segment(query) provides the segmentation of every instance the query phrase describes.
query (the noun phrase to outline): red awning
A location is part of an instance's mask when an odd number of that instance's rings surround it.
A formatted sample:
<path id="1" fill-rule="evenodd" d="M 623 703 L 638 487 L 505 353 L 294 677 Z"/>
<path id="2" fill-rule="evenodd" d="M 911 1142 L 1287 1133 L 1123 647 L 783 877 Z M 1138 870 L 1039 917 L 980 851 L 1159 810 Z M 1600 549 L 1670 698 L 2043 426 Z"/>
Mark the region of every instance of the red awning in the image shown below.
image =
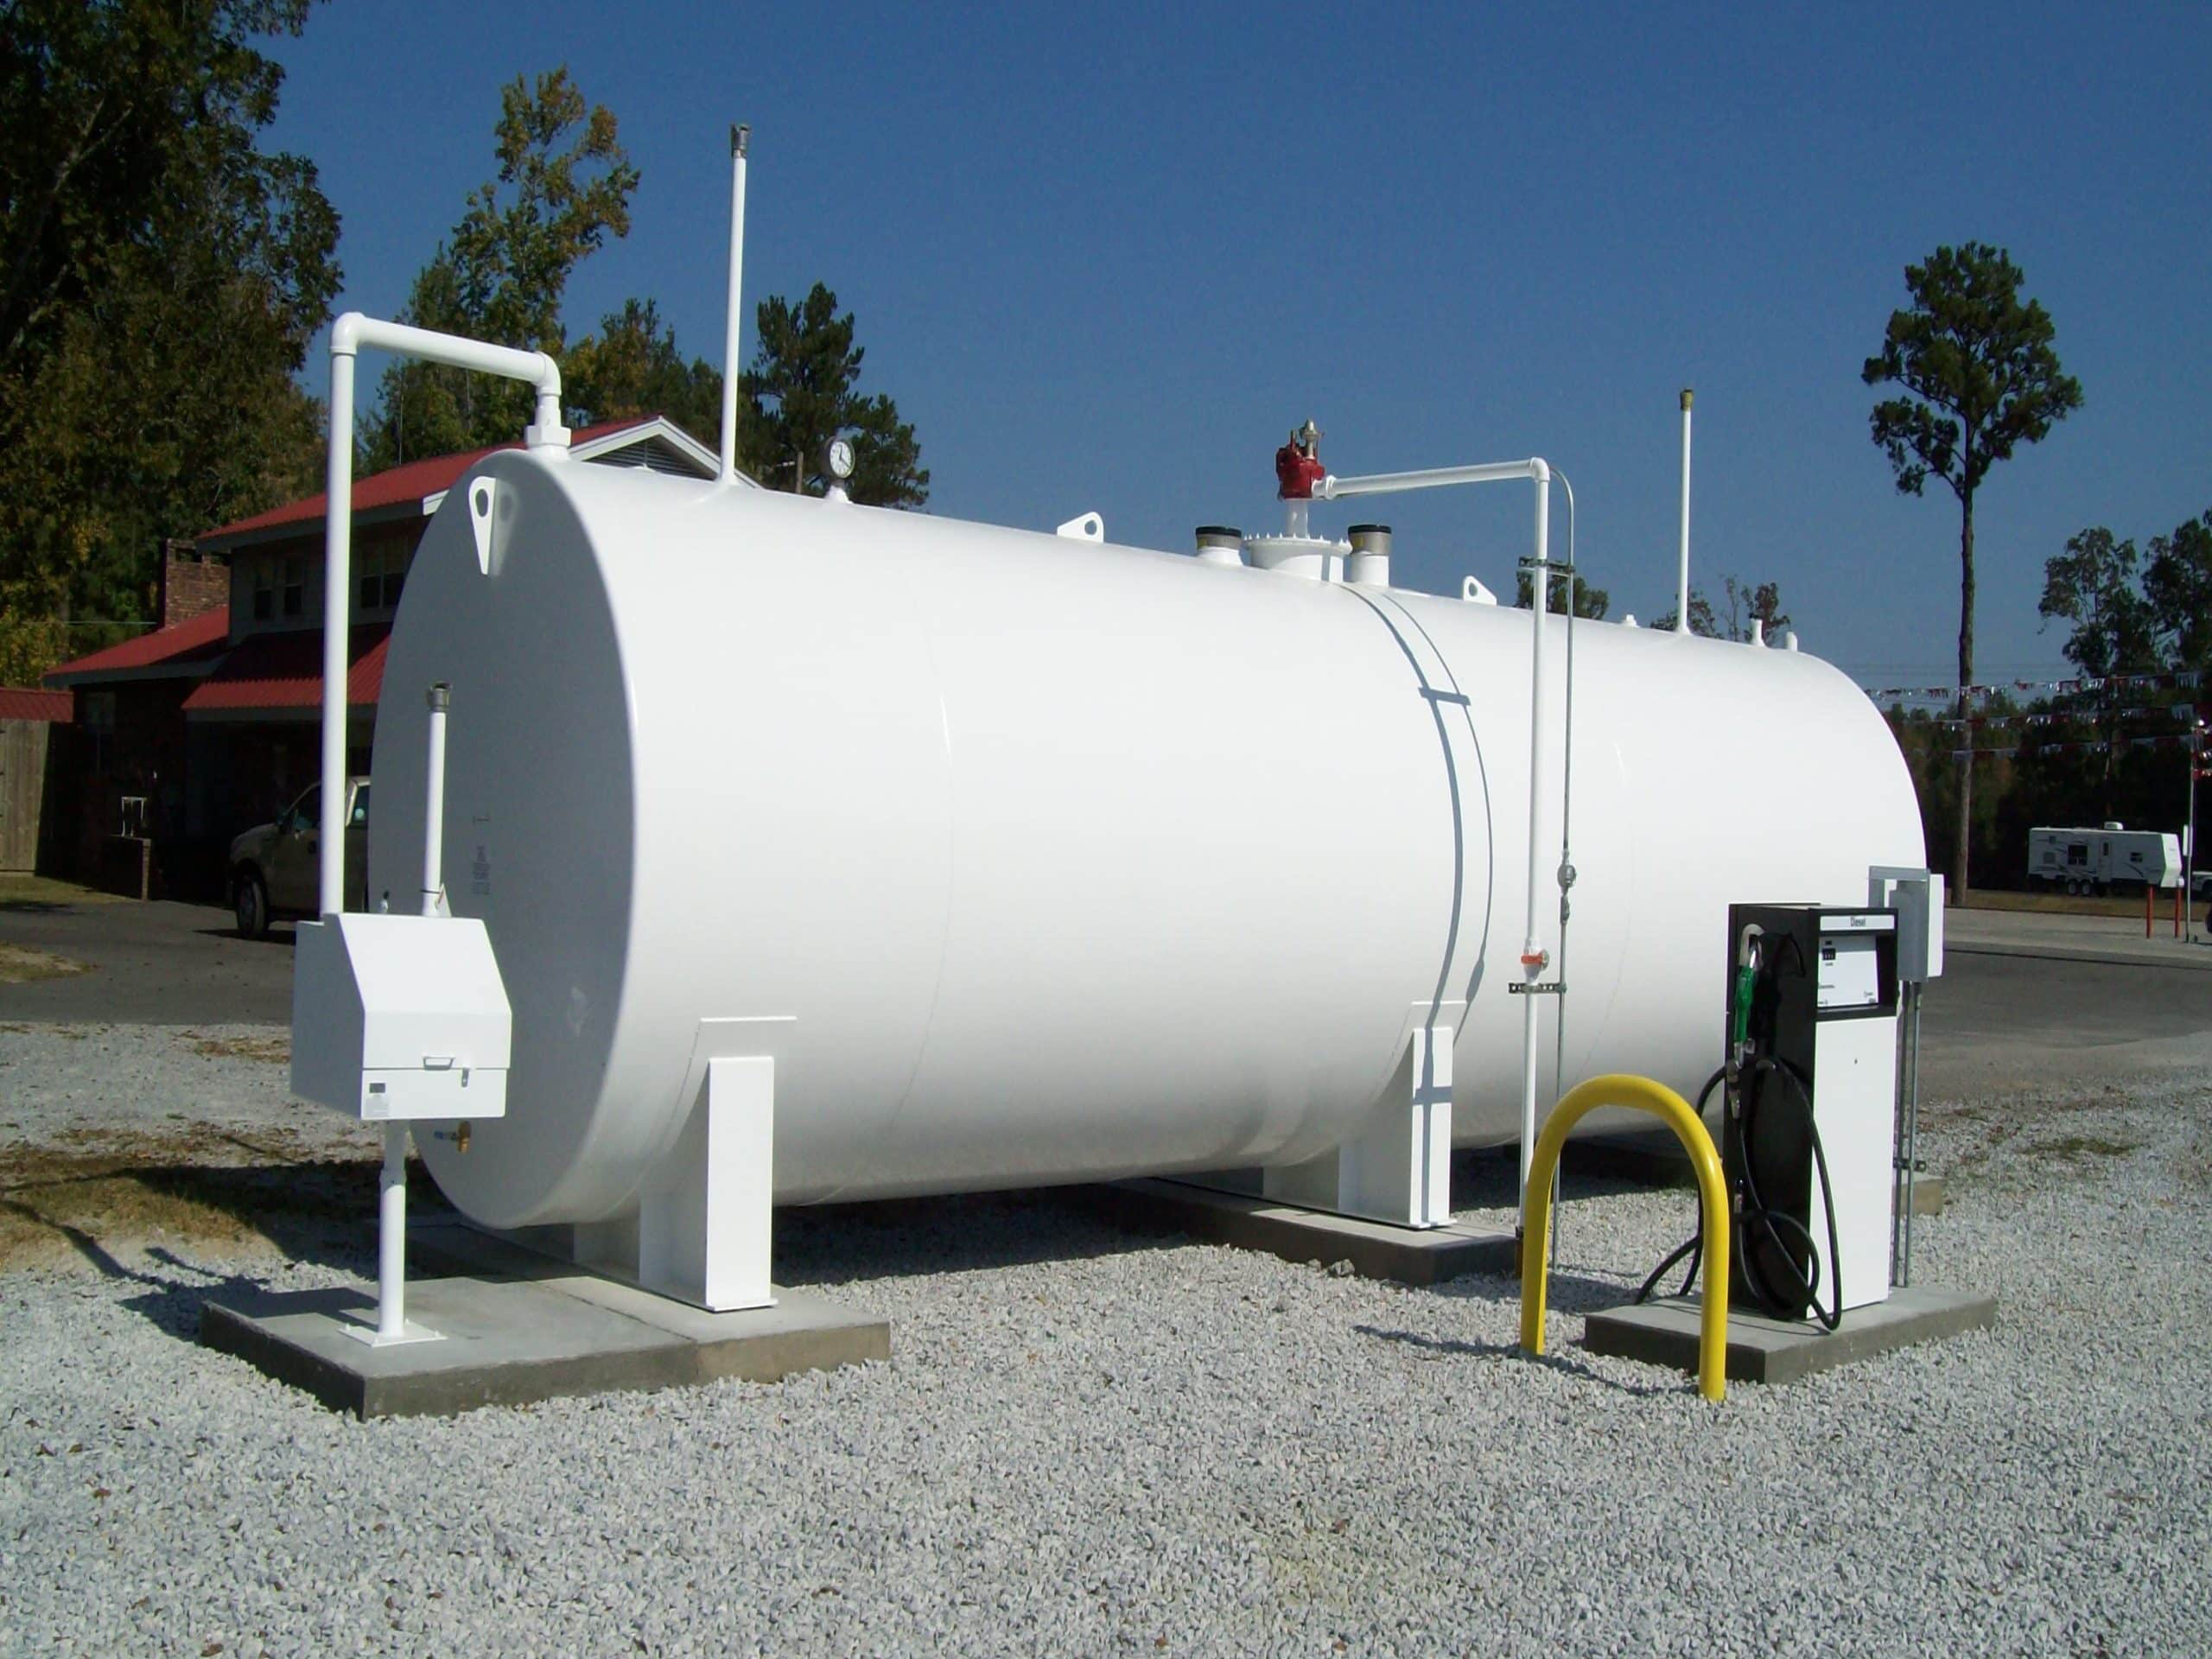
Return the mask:
<path id="1" fill-rule="evenodd" d="M 20 720 L 53 723 L 68 723 L 73 717 L 73 694 L 68 690 L 50 690 L 0 686 L 0 719 Z"/>
<path id="2" fill-rule="evenodd" d="M 187 715 L 241 711 L 318 711 L 321 706 L 321 633 L 319 629 L 249 635 L 183 702 Z M 350 706 L 373 705 L 378 698 L 391 626 L 388 622 L 359 626 L 352 630 L 346 699 Z"/>
<path id="3" fill-rule="evenodd" d="M 49 683 L 75 683 L 80 677 L 96 682 L 102 676 L 123 674 L 134 678 L 160 677 L 159 671 L 172 671 L 181 676 L 201 671 L 227 648 L 229 622 L 227 605 L 165 628 L 161 628 L 66 663 L 44 676 Z"/>

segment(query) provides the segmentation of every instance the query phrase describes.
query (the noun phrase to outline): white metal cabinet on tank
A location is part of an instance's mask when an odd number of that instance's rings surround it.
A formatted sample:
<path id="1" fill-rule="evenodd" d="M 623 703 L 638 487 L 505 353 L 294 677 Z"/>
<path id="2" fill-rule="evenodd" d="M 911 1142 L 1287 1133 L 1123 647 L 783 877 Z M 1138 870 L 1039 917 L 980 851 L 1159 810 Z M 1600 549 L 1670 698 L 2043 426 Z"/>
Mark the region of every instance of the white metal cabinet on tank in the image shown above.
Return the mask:
<path id="1" fill-rule="evenodd" d="M 1039 534 L 505 453 L 483 461 L 450 501 L 493 485 L 486 534 L 449 505 L 428 531 L 391 639 L 373 769 L 385 800 L 416 798 L 424 786 L 420 687 L 454 685 L 444 860 L 454 912 L 486 920 L 515 1013 L 507 1117 L 478 1126 L 471 1152 L 433 1139 L 424 1155 L 454 1203 L 495 1226 L 619 1218 L 680 1133 L 719 1020 L 785 1021 L 774 1066 L 773 1195 L 784 1204 L 1304 1162 L 1352 1136 L 1421 1025 L 1452 1027 L 1453 1137 L 1468 1144 L 1517 1133 L 1522 1027 L 1515 1001 L 1526 829 L 1531 620 L 1527 613 Z M 1575 634 L 1574 886 L 1563 1077 L 1632 1069 L 1689 1090 L 1720 1058 L 1726 906 L 1733 899 L 1855 902 L 1872 864 L 1922 862 L 1920 822 L 1906 771 L 1882 719 L 1840 673 L 1807 655 L 1585 623 Z M 372 892 L 408 893 L 423 850 L 394 820 L 372 845 Z"/>

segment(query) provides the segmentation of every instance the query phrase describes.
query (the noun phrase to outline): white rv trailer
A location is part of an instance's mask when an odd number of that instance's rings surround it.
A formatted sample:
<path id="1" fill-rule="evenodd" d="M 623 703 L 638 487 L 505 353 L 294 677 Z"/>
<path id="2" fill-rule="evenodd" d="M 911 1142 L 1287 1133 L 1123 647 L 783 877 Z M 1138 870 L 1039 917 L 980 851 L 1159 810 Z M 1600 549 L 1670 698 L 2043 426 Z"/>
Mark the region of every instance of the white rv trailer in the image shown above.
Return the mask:
<path id="1" fill-rule="evenodd" d="M 2032 880 L 2062 886 L 2068 893 L 2107 892 L 2116 887 L 2145 885 L 2165 889 L 2181 886 L 2183 863 L 2178 837 L 2170 833 L 2127 830 L 2116 821 L 2094 828 L 2035 828 L 2031 830 L 2028 874 Z"/>

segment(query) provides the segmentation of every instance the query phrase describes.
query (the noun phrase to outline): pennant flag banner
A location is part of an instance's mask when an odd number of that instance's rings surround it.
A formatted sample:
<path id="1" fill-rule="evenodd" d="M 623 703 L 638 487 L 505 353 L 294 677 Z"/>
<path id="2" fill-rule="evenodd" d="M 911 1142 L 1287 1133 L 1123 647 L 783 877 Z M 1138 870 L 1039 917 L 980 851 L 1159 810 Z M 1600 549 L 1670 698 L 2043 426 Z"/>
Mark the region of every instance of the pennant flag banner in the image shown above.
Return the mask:
<path id="1" fill-rule="evenodd" d="M 2012 757 L 2066 751 L 2119 753 L 2132 748 L 2142 749 L 2171 747 L 2190 747 L 2192 734 L 2164 734 L 2110 741 L 2086 740 L 2022 744 L 2005 747 L 1957 748 L 1948 752 L 1953 759 L 1971 756 Z M 2199 771 L 2198 777 L 2212 776 L 2212 771 Z"/>
<path id="2" fill-rule="evenodd" d="M 2146 705 L 2113 709 L 2087 709 L 2053 712 L 1997 714 L 1943 719 L 1931 723 L 1943 729 L 1961 729 L 2015 725 L 2037 726 L 2116 720 L 2171 719 L 2186 721 L 2194 720 L 2198 713 L 2195 704 L 2177 703 L 2165 706 Z"/>
<path id="3" fill-rule="evenodd" d="M 2203 677 L 2197 671 L 2164 673 L 2082 677 L 2041 682 L 2022 680 L 1965 686 L 1896 687 L 1869 690 L 1868 696 L 1878 701 L 1974 700 L 2009 692 L 2044 695 L 2063 695 L 2107 690 L 2130 690 L 2195 688 Z"/>

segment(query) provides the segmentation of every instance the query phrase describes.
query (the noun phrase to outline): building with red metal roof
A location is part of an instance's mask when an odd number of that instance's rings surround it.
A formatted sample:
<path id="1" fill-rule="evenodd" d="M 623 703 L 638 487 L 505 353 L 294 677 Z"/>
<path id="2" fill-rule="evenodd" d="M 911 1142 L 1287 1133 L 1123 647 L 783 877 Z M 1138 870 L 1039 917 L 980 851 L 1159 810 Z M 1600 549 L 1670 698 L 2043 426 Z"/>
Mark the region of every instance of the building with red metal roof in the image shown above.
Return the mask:
<path id="1" fill-rule="evenodd" d="M 162 581 L 162 625 L 152 632 L 66 663 L 44 677 L 54 693 L 75 697 L 78 760 L 62 791 L 61 861 L 68 873 L 97 877 L 113 851 L 105 844 L 130 832 L 155 845 L 146 856 L 168 892 L 213 893 L 224 881 L 223 855 L 235 833 L 264 820 L 317 776 L 326 497 L 320 492 L 201 534 L 192 558 L 167 557 Z M 347 742 L 349 770 L 366 772 L 388 639 L 410 563 L 432 514 L 486 449 L 420 459 L 354 481 Z M 588 427 L 572 433 L 570 459 L 710 479 L 720 472 L 716 454 L 662 416 Z"/>

